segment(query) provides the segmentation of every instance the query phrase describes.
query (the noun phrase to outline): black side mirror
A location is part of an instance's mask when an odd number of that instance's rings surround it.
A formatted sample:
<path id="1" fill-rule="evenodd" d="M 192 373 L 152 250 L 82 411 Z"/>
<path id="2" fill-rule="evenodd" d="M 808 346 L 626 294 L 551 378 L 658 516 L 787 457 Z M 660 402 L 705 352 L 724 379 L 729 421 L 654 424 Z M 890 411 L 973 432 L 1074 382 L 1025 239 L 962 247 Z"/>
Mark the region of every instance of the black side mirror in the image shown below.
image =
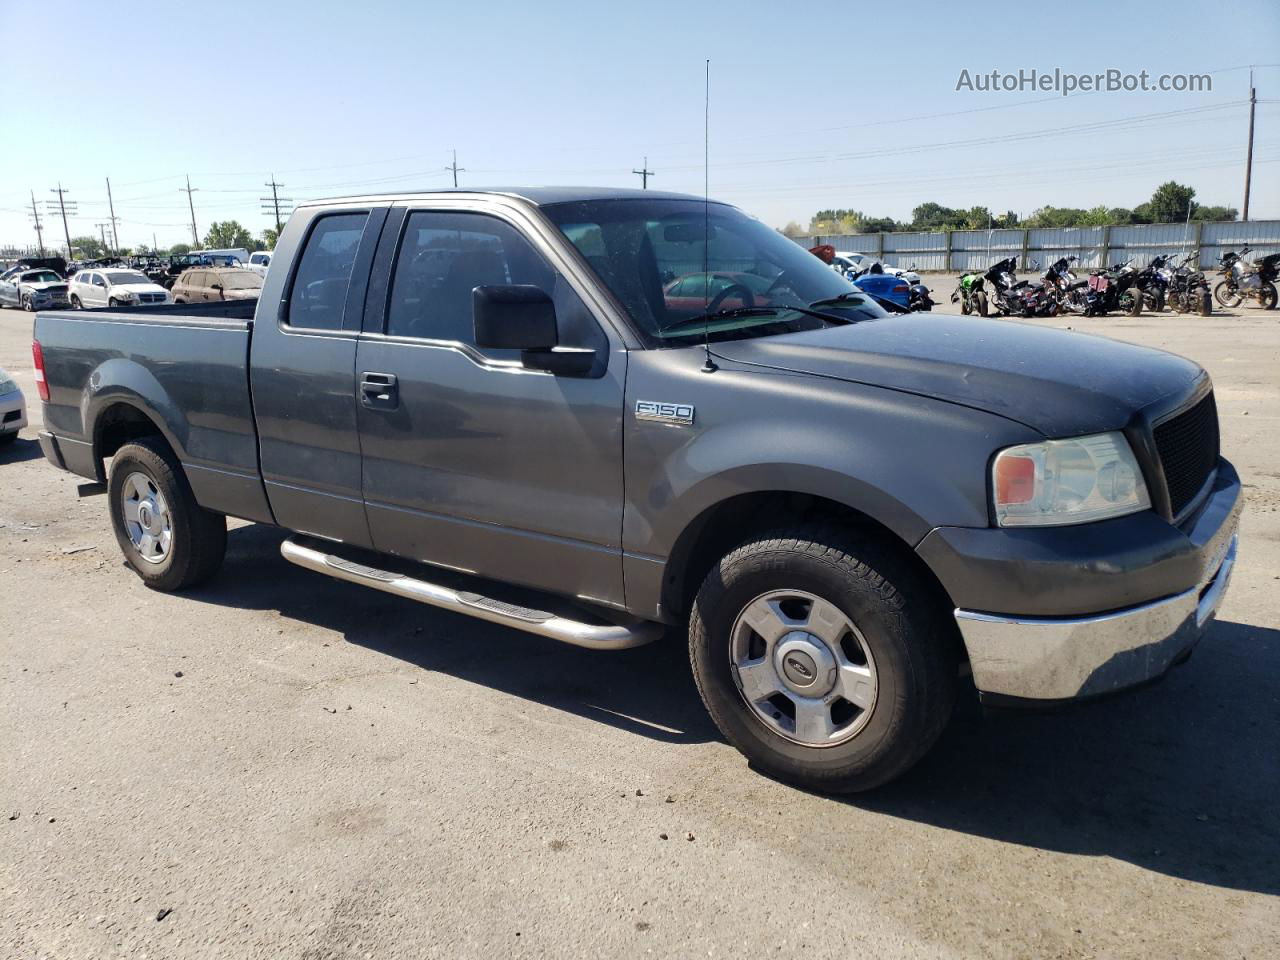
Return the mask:
<path id="1" fill-rule="evenodd" d="M 595 350 L 575 348 L 558 348 L 558 330 L 554 303 L 546 292 L 534 285 L 491 285 L 474 287 L 473 292 L 473 320 L 476 345 L 484 348 L 521 350 L 523 366 L 565 376 L 584 376 L 591 370 L 595 359 Z"/>

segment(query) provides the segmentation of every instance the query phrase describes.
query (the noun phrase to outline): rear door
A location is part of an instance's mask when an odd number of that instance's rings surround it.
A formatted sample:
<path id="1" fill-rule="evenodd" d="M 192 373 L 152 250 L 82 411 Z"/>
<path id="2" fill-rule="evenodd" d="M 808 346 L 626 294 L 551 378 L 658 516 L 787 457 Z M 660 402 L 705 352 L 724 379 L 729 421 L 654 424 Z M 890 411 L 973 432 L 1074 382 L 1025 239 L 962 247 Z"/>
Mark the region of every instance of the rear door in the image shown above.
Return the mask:
<path id="1" fill-rule="evenodd" d="M 361 455 L 357 430 L 355 365 L 356 347 L 371 262 L 388 205 L 382 204 L 304 208 L 292 217 L 281 239 L 281 269 L 272 272 L 262 288 L 251 344 L 251 387 L 258 430 L 262 473 L 275 521 L 289 529 L 363 546 L 371 545 L 361 494 Z"/>
<path id="2" fill-rule="evenodd" d="M 379 247 L 356 364 L 365 502 L 373 543 L 381 551 L 610 604 L 621 605 L 622 413 L 626 352 L 585 303 L 583 283 L 537 222 L 495 202 L 421 201 L 394 210 Z M 524 368 L 517 352 L 479 348 L 474 341 L 472 289 L 487 284 L 535 284 L 553 295 L 563 345 L 595 347 L 598 364 L 588 377 L 563 377 Z"/>

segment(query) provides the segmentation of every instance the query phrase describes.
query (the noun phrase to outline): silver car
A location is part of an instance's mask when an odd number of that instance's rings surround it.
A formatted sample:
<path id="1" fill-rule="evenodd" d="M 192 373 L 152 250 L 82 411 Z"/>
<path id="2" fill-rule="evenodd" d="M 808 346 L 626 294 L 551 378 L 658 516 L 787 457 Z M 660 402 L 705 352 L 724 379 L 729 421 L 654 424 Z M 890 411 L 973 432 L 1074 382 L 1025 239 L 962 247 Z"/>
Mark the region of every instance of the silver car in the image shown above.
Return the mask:
<path id="1" fill-rule="evenodd" d="M 28 311 L 59 308 L 68 306 L 68 283 L 53 270 L 48 268 L 33 268 L 25 271 L 11 271 L 0 278 L 0 305 L 20 307 Z"/>
<path id="2" fill-rule="evenodd" d="M 8 375 L 4 369 L 0 367 L 0 447 L 9 444 L 17 437 L 20 430 L 27 425 L 25 402 L 23 395 L 15 381 Z"/>

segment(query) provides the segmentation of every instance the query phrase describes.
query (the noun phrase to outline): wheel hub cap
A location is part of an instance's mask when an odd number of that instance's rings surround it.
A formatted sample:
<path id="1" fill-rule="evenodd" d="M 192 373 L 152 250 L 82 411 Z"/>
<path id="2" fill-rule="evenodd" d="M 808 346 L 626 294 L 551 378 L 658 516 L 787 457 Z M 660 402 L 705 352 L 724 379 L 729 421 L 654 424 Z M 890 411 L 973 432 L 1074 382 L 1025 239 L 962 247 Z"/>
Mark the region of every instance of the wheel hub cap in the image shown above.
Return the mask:
<path id="1" fill-rule="evenodd" d="M 775 668 L 786 686 L 793 692 L 805 697 L 823 697 L 835 686 L 837 665 L 834 655 L 819 638 L 802 631 L 796 631 L 786 635 L 778 644 L 774 656 Z"/>
<path id="2" fill-rule="evenodd" d="M 122 486 L 120 496 L 123 525 L 132 545 L 142 559 L 150 563 L 161 563 L 168 557 L 172 541 L 172 521 L 166 500 L 151 478 L 141 472 L 129 474 Z"/>
<path id="3" fill-rule="evenodd" d="M 811 747 L 829 747 L 848 741 L 863 729 L 872 715 L 878 690 L 875 664 L 865 640 L 850 618 L 832 603 L 805 591 L 786 589 L 763 594 L 742 608 L 730 631 L 730 655 L 733 678 L 752 715 L 773 732 L 792 742 Z"/>

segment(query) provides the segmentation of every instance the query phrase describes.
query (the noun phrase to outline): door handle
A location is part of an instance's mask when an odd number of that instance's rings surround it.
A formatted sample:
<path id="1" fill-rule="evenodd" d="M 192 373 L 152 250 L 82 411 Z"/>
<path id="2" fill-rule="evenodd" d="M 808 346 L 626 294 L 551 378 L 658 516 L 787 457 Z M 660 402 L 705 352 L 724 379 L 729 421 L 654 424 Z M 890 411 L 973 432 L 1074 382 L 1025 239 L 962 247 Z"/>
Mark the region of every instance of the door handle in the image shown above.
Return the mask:
<path id="1" fill-rule="evenodd" d="M 360 389 L 361 401 L 367 407 L 379 409 L 394 409 L 398 407 L 398 380 L 395 374 L 372 372 L 366 372 L 361 375 Z"/>

